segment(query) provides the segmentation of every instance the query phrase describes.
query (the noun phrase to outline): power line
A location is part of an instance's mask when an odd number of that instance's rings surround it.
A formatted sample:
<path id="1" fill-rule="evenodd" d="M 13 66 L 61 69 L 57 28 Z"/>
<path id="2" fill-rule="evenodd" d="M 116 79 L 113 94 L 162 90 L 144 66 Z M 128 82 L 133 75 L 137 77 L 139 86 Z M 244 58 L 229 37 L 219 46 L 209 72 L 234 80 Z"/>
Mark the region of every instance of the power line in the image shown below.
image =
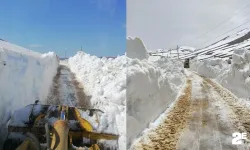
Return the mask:
<path id="1" fill-rule="evenodd" d="M 194 39 L 188 42 L 189 43 L 190 43 L 199 38 L 202 36 L 206 35 L 212 31 L 213 31 L 224 24 L 224 23 L 228 21 L 232 18 L 237 14 L 242 11 L 249 6 L 250 6 L 250 3 L 248 3 L 248 4 L 241 8 L 235 11 L 232 16 L 229 17 L 222 21 L 214 27 L 206 32 L 198 36 Z"/>

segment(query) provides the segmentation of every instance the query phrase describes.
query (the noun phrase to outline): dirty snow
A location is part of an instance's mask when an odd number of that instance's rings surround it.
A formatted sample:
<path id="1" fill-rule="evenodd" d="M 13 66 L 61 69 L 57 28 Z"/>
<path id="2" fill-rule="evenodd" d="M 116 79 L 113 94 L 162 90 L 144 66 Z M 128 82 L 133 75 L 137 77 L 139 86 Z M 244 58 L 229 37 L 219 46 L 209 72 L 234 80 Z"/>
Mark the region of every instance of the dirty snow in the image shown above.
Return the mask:
<path id="1" fill-rule="evenodd" d="M 232 145 L 232 132 L 244 132 L 249 131 L 247 123 L 249 119 L 249 108 L 245 107 L 246 106 L 235 102 L 234 96 L 230 94 L 225 94 L 226 90 L 214 84 L 208 79 L 199 76 L 186 70 L 187 77 L 187 81 L 190 81 L 179 95 L 177 100 L 174 101 L 170 106 L 155 122 L 150 125 L 150 127 L 143 132 L 142 136 L 134 142 L 131 148 L 132 150 L 141 149 L 164 149 L 168 150 L 177 149 L 249 149 L 249 145 L 245 144 L 239 145 Z M 246 116 L 243 118 L 240 116 L 242 115 Z"/>
<path id="2" fill-rule="evenodd" d="M 156 56 L 151 56 L 147 59 L 140 60 L 142 59 L 136 57 L 128 58 L 127 64 L 127 123 L 127 147 L 129 148 L 132 143 L 135 139 L 139 137 L 143 130 L 147 128 L 151 122 L 158 118 L 159 115 L 164 112 L 169 105 L 174 101 L 179 91 L 182 87 L 185 81 L 185 78 L 183 72 L 183 65 L 180 61 L 176 60 L 172 60 L 169 58 L 160 57 L 156 59 L 152 58 Z M 138 51 L 137 55 L 144 55 L 144 51 Z M 129 52 L 131 47 L 128 47 Z"/>

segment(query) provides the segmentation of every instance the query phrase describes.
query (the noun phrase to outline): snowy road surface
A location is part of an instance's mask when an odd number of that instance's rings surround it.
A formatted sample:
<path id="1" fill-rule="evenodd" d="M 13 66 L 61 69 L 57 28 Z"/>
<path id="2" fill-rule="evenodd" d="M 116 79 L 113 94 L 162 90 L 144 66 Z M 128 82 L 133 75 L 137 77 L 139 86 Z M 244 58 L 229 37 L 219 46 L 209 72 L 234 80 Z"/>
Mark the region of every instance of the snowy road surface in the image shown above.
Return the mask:
<path id="1" fill-rule="evenodd" d="M 57 74 L 53 80 L 53 84 L 51 92 L 48 97 L 47 99 L 47 103 L 50 104 L 58 105 L 61 104 L 69 106 L 77 106 L 87 108 L 91 108 L 90 102 L 88 97 L 84 94 L 83 89 L 80 84 L 76 79 L 74 74 L 73 74 L 65 63 L 61 63 L 58 69 L 58 70 Z"/>
<path id="2" fill-rule="evenodd" d="M 248 140 L 250 133 L 250 109 L 228 91 L 209 79 L 200 76 L 186 70 L 187 78 L 186 86 L 183 91 L 183 92 L 174 103 L 172 107 L 164 115 L 164 119 L 162 119 L 158 125 L 142 135 L 132 146 L 131 149 L 153 149 L 172 150 L 176 149 L 183 150 L 207 150 L 205 149 L 214 150 L 249 150 L 249 141 L 241 145 L 232 145 L 232 133 L 237 132 L 246 132 L 248 135 Z"/>

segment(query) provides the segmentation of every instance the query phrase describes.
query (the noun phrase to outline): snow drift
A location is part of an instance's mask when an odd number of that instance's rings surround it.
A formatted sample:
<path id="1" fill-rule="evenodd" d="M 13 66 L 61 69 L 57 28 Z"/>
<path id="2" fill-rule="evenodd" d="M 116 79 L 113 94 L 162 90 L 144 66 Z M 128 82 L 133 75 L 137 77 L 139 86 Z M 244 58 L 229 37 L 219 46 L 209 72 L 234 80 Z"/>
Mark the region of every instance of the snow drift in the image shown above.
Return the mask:
<path id="1" fill-rule="evenodd" d="M 250 98 L 250 51 L 245 49 L 235 49 L 233 54 L 232 57 L 232 64 L 227 64 L 225 61 L 217 59 L 216 61 L 212 59 L 204 61 L 193 61 L 194 65 L 191 66 L 192 69 L 198 73 L 204 76 L 208 77 L 213 78 L 223 86 L 232 92 L 236 95 L 241 98 Z"/>
<path id="2" fill-rule="evenodd" d="M 149 124 L 159 117 L 160 114 L 163 113 L 170 104 L 170 103 L 174 101 L 180 89 L 185 82 L 185 78 L 183 73 L 183 64 L 177 60 L 173 60 L 166 58 L 162 58 L 154 62 L 151 62 L 147 60 L 143 60 L 141 61 L 137 59 L 128 59 L 127 84 L 127 140 L 127 147 L 130 147 L 133 141 L 139 136 L 141 132 L 149 126 Z"/>
<path id="3" fill-rule="evenodd" d="M 226 61 L 223 60 L 218 58 L 212 58 L 214 59 L 209 59 L 202 61 L 200 61 L 197 59 L 191 61 L 191 69 L 192 69 L 201 75 L 207 77 L 211 78 L 215 78 L 219 75 L 226 71 L 227 70 L 229 66 Z"/>
<path id="4" fill-rule="evenodd" d="M 119 134 L 120 136 L 118 142 L 120 150 L 126 149 L 126 113 L 126 66 L 127 59 L 126 56 L 121 56 L 114 59 L 110 58 L 100 58 L 86 54 L 82 52 L 78 52 L 74 57 L 69 58 L 68 63 L 71 71 L 75 73 L 77 78 L 82 84 L 84 87 L 84 91 L 86 95 L 91 96 L 90 100 L 93 107 L 101 110 L 105 112 L 100 118 L 101 122 L 97 130 L 109 133 Z M 116 143 L 110 143 L 110 142 L 106 144 L 112 145 Z"/>
<path id="5" fill-rule="evenodd" d="M 239 49 L 237 50 L 235 50 L 233 55 L 232 58 L 232 64 L 228 71 L 227 71 L 223 74 L 220 76 L 219 76 L 217 80 L 225 87 L 231 91 L 239 97 L 244 98 L 250 98 L 250 56 L 250 52 L 249 50 Z"/>
<path id="6" fill-rule="evenodd" d="M 34 103 L 34 101 L 38 99 L 41 101 L 45 100 L 49 92 L 50 87 L 52 84 L 52 80 L 55 75 L 57 70 L 58 62 L 56 55 L 52 52 L 46 54 L 42 54 L 31 51 L 26 49 L 4 41 L 0 41 L 0 101 L 1 99 L 0 108 L 1 129 L 0 132 L 1 136 L 0 143 L 0 148 L 3 141 L 6 124 L 12 112 L 17 109 L 29 104 Z"/>
<path id="7" fill-rule="evenodd" d="M 141 60 L 144 59 L 148 59 L 149 55 L 143 43 L 140 38 L 136 37 L 136 38 L 127 37 L 127 53 L 126 55 L 131 58 L 136 58 Z"/>

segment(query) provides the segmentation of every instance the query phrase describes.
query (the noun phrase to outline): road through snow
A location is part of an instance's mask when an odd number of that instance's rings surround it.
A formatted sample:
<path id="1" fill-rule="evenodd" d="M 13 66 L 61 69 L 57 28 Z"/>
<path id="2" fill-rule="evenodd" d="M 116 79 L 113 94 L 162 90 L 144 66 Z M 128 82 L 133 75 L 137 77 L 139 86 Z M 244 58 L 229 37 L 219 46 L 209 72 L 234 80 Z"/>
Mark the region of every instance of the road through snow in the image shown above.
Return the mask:
<path id="1" fill-rule="evenodd" d="M 91 97 L 86 95 L 85 94 L 82 86 L 77 80 L 74 73 L 72 73 L 68 66 L 67 62 L 63 61 L 61 61 L 56 75 L 53 80 L 53 85 L 50 93 L 46 101 L 47 104 L 56 105 L 60 105 L 73 106 L 80 107 L 86 109 L 92 109 L 92 106 L 90 100 Z M 100 122 L 102 117 L 98 115 L 98 112 L 95 112 L 95 115 L 91 117 L 89 115 L 87 112 L 81 111 L 81 115 L 84 115 L 81 117 L 88 117 L 84 119 L 87 119 L 93 126 L 98 127 Z M 102 149 L 112 149 L 112 146 L 116 146 L 117 142 L 115 141 L 110 145 L 109 145 L 105 143 L 98 143 L 99 147 Z M 84 149 L 86 148 L 79 147 L 76 149 Z M 97 126 L 95 125 L 98 124 Z"/>
<path id="2" fill-rule="evenodd" d="M 76 80 L 75 76 L 70 70 L 65 62 L 61 62 L 56 76 L 55 76 L 53 80 L 53 84 L 51 92 L 48 97 L 46 103 L 49 104 L 59 105 L 76 106 L 83 107 L 88 109 L 92 107 L 91 106 L 90 101 L 88 96 L 86 96 L 80 83 Z"/>
<path id="3" fill-rule="evenodd" d="M 234 150 L 247 150 L 250 148 L 248 142 L 239 146 L 232 145 L 232 133 L 237 132 L 247 132 L 249 140 L 250 130 L 249 126 L 250 120 L 249 107 L 247 107 L 241 103 L 237 102 L 238 100 L 235 96 L 213 81 L 186 70 L 187 78 L 186 86 L 184 89 L 182 94 L 176 100 L 171 108 L 165 112 L 165 117 L 161 121 L 158 126 L 150 130 L 144 134 L 132 145 L 131 149 L 153 149 L 172 150 L 176 149 L 181 150 Z"/>

